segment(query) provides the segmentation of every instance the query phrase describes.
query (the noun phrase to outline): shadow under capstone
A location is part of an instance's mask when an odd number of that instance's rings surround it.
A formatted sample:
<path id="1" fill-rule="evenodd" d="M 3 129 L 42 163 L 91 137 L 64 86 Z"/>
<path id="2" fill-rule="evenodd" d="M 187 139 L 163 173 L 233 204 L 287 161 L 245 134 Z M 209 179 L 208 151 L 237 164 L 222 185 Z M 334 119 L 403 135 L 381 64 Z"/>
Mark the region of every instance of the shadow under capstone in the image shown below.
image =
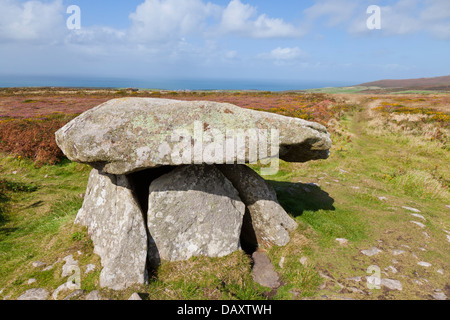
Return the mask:
<path id="1" fill-rule="evenodd" d="M 288 182 L 267 180 L 267 182 L 273 186 L 277 194 L 278 199 L 282 207 L 290 214 L 295 217 L 301 216 L 306 211 L 311 211 L 315 212 L 320 210 L 335 211 L 335 207 L 333 205 L 335 201 L 329 194 L 316 185 L 310 184 Z"/>

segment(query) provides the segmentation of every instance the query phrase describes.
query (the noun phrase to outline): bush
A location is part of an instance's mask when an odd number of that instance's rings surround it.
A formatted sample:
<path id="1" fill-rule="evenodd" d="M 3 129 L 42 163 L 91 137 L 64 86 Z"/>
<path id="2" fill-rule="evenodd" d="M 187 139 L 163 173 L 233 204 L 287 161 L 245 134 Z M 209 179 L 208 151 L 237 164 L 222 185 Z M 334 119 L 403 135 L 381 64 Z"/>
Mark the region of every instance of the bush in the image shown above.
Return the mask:
<path id="1" fill-rule="evenodd" d="M 57 145 L 54 136 L 55 132 L 76 116 L 75 115 L 53 114 L 48 116 L 25 119 L 8 119 L 0 121 L 0 152 L 8 153 L 15 156 L 27 158 L 34 162 L 38 165 L 58 163 L 64 156 L 62 152 Z"/>

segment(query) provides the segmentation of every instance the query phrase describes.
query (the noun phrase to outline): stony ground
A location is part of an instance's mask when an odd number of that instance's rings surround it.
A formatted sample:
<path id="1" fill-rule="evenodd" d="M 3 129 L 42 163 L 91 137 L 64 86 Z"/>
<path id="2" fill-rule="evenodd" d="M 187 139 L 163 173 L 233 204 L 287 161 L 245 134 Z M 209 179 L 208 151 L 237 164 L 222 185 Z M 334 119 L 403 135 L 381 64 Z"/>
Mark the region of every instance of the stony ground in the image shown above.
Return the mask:
<path id="1" fill-rule="evenodd" d="M 448 140 L 444 138 L 449 123 L 434 123 L 404 114 L 409 119 L 399 119 L 397 112 L 387 115 L 374 110 L 386 103 L 400 103 L 412 107 L 432 107 L 440 112 L 449 113 L 448 96 L 416 96 L 394 97 L 354 95 L 338 95 L 335 99 L 344 100 L 353 107 L 337 121 L 330 121 L 328 126 L 333 133 L 334 145 L 329 160 L 298 164 L 281 163 L 280 172 L 275 176 L 265 177 L 276 189 L 281 205 L 300 224 L 286 247 L 269 249 L 253 260 L 243 251 L 221 259 L 196 258 L 186 262 L 164 264 L 148 286 L 137 286 L 122 292 L 114 292 L 97 287 L 101 264 L 84 229 L 72 224 L 81 205 L 90 168 L 69 162 L 36 168 L 30 161 L 6 155 L 0 158 L 0 176 L 7 186 L 0 200 L 0 299 L 130 299 L 237 299 L 252 300 L 267 299 L 296 300 L 389 299 L 419 299 L 444 300 L 450 298 L 450 199 L 448 190 L 450 177 Z M 258 285 L 261 272 L 271 276 L 269 283 Z M 436 135 L 433 129 L 438 127 L 443 135 Z"/>

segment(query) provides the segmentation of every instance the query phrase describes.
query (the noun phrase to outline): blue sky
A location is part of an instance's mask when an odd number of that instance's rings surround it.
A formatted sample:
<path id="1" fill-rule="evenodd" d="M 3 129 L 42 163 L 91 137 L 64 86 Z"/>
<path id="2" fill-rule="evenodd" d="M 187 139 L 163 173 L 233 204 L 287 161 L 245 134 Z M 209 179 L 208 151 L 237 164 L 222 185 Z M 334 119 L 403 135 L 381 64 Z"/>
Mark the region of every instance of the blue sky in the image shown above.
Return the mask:
<path id="1" fill-rule="evenodd" d="M 430 77 L 450 74 L 450 0 L 360 0 L 307 0 L 303 1 L 243 0 L 135 0 L 120 1 L 92 0 L 40 0 L 36 1 L 0 0 L 0 74 L 25 75 L 51 75 L 113 77 L 144 79 L 243 79 L 309 81 L 355 84 L 380 79 Z M 65 12 L 71 4 L 81 8 L 81 30 L 69 30 L 65 24 L 70 15 Z M 365 24 L 370 15 L 366 11 L 370 5 L 378 5 L 381 11 L 381 30 L 369 30 Z"/>

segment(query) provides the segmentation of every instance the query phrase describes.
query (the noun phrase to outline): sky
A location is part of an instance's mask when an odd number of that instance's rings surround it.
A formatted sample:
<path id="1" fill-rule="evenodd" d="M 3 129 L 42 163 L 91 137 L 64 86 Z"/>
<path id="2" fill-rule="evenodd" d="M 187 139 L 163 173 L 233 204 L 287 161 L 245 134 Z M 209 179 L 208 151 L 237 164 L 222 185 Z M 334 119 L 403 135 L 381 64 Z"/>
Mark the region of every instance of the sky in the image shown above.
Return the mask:
<path id="1" fill-rule="evenodd" d="M 450 0 L 444 0 L 301 0 L 209 0 L 126 0 L 121 1 L 103 0 L 0 0 L 0 75 L 33 75 L 82 76 L 141 79 L 248 79 L 326 82 L 353 84 L 384 79 L 400 79 L 450 75 Z M 367 27 L 367 20 L 375 17 L 368 9 L 372 4 L 380 8 L 379 21 L 379 30 Z M 67 14 L 67 9 L 74 4 L 80 8 L 80 29 L 68 28 L 67 22 L 75 22 L 72 11 Z"/>

